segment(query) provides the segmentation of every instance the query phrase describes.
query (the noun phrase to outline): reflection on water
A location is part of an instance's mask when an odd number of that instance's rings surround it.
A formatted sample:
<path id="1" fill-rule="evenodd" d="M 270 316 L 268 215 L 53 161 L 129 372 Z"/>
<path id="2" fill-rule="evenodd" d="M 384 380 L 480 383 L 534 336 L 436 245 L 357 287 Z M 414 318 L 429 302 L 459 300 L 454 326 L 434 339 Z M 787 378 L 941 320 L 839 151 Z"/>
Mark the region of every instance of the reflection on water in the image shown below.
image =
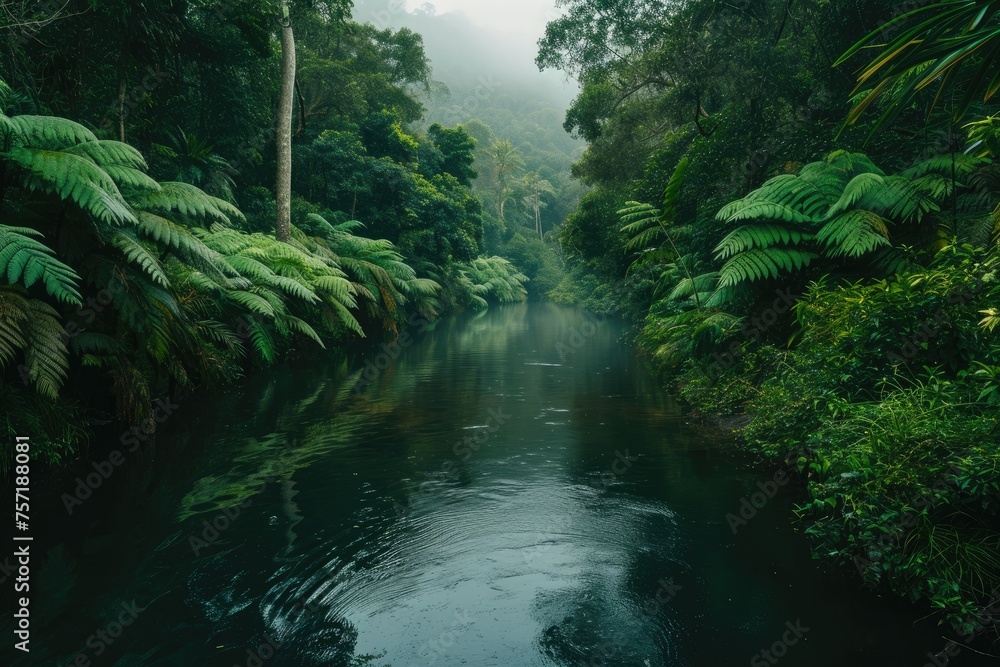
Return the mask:
<path id="1" fill-rule="evenodd" d="M 753 470 L 731 453 L 731 446 L 697 436 L 621 339 L 623 326 L 550 305 L 523 305 L 443 322 L 400 350 L 392 364 L 347 365 L 280 371 L 243 389 L 182 406 L 183 424 L 173 422 L 159 445 L 156 478 L 134 469 L 112 490 L 115 501 L 79 520 L 68 548 L 52 551 L 45 572 L 50 619 L 28 664 L 69 664 L 79 654 L 96 664 L 163 665 L 410 665 L 743 665 L 781 639 L 790 623 L 808 629 L 782 650 L 781 665 L 921 665 L 934 638 L 909 627 L 912 610 L 858 591 L 850 579 L 820 571 L 787 523 L 795 489 L 786 488 L 734 537 L 724 517 L 739 510 L 740 500 L 776 471 Z M 111 642 L 90 638 L 107 627 L 123 601 L 143 609 Z"/>

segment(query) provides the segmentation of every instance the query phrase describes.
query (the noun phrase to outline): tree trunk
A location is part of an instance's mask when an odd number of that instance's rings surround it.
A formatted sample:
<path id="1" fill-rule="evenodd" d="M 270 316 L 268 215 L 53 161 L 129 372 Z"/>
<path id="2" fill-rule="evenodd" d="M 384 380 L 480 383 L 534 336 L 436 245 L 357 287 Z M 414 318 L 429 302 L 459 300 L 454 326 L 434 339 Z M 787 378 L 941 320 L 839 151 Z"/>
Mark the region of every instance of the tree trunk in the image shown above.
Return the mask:
<path id="1" fill-rule="evenodd" d="M 280 241 L 290 240 L 291 156 L 291 131 L 295 76 L 295 49 L 293 33 L 288 13 L 288 1 L 283 3 L 283 19 L 281 31 L 281 82 L 276 131 L 277 172 L 276 177 L 276 238 Z"/>
<path id="2" fill-rule="evenodd" d="M 125 103 L 126 99 L 127 85 L 125 80 L 123 77 L 120 82 L 119 93 L 119 139 L 122 143 L 126 143 L 125 125 L 126 105 Z"/>

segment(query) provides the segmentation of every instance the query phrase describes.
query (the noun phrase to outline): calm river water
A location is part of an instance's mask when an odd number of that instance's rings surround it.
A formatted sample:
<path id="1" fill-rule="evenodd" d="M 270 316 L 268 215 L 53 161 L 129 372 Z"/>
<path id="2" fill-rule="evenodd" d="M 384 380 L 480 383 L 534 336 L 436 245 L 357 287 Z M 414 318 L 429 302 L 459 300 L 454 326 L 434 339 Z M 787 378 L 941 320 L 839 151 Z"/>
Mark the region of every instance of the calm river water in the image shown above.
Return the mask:
<path id="1" fill-rule="evenodd" d="M 849 573 L 830 571 L 810 558 L 806 541 L 792 530 L 789 511 L 798 491 L 788 484 L 735 534 L 725 518 L 780 469 L 753 467 L 727 444 L 689 427 L 679 406 L 666 395 L 623 339 L 624 324 L 594 321 L 578 310 L 532 303 L 444 321 L 383 358 L 374 350 L 357 362 L 279 370 L 220 396 L 203 395 L 181 406 L 165 424 L 157 449 L 127 454 L 125 464 L 71 516 L 51 519 L 64 544 L 37 561 L 36 647 L 26 665 L 225 666 L 310 667 L 324 665 L 553 666 L 924 665 L 927 651 L 944 645 L 934 624 L 912 625 L 920 609 L 861 591 Z M 975 655 L 961 655 L 951 665 L 974 665 Z"/>

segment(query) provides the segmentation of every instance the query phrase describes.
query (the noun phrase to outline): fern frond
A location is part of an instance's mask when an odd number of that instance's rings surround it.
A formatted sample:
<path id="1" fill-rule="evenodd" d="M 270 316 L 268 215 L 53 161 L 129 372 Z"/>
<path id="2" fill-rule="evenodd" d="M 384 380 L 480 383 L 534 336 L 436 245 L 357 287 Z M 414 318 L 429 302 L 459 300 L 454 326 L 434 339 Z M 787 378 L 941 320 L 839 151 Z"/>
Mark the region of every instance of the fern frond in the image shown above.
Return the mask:
<path id="1" fill-rule="evenodd" d="M 729 216 L 725 218 L 726 222 L 734 222 L 750 220 L 770 220 L 799 223 L 811 223 L 811 217 L 786 204 L 764 201 L 751 201 L 747 202 L 744 200 L 741 205 L 735 208 Z"/>
<path id="2" fill-rule="evenodd" d="M 884 186 L 885 180 L 883 176 L 873 173 L 863 173 L 854 177 L 844 188 L 842 193 L 836 203 L 829 209 L 824 218 L 828 220 L 848 209 L 855 207 L 860 202 L 870 196 L 872 192 L 877 190 Z"/>
<path id="3" fill-rule="evenodd" d="M 4 367 L 14 361 L 18 352 L 28 345 L 28 341 L 24 332 L 25 326 L 30 317 L 29 299 L 18 289 L 7 287 L 0 287 L 0 367 Z"/>
<path id="4" fill-rule="evenodd" d="M 112 178 L 90 159 L 64 152 L 23 147 L 15 147 L 0 156 L 14 162 L 26 172 L 24 182 L 29 189 L 55 194 L 65 201 L 69 201 L 104 222 L 116 224 L 135 223 L 135 217 L 123 198 Z"/>
<path id="5" fill-rule="evenodd" d="M 50 295 L 61 302 L 76 305 L 82 305 L 82 298 L 77 286 L 80 278 L 74 270 L 54 257 L 54 252 L 44 244 L 32 238 L 27 234 L 38 235 L 34 230 L 0 225 L 0 275 L 6 275 L 7 281 L 12 284 L 22 284 L 29 288 L 40 280 Z"/>
<path id="6" fill-rule="evenodd" d="M 279 314 L 275 320 L 280 330 L 287 332 L 292 331 L 300 333 L 308 337 L 325 349 L 325 346 L 322 340 L 315 330 L 305 321 L 297 317 L 288 314 L 283 315 Z"/>
<path id="7" fill-rule="evenodd" d="M 362 337 L 366 337 L 363 329 L 355 317 L 346 306 L 336 300 L 332 300 L 328 302 L 335 312 L 340 322 L 347 328 Z"/>
<path id="8" fill-rule="evenodd" d="M 116 231 L 110 242 L 121 251 L 126 260 L 138 266 L 156 283 L 163 287 L 169 287 L 169 281 L 158 260 L 152 253 L 130 233 L 123 230 Z"/>
<path id="9" fill-rule="evenodd" d="M 905 178 L 914 180 L 929 174 L 936 174 L 950 179 L 953 173 L 959 177 L 973 173 L 989 161 L 971 154 L 961 153 L 947 153 L 932 157 L 918 163 L 899 174 Z"/>
<path id="10" fill-rule="evenodd" d="M 65 331 L 60 323 L 58 314 L 50 305 L 38 300 L 31 300 L 29 304 L 30 314 L 27 324 L 28 345 L 25 351 L 25 365 L 27 369 L 27 375 L 38 393 L 48 398 L 55 400 L 66 379 L 69 366 L 68 361 L 68 352 L 64 340 Z"/>
<path id="11" fill-rule="evenodd" d="M 863 210 L 854 210 L 839 215 L 826 223 L 818 232 L 816 238 L 818 242 L 824 245 L 829 256 L 857 258 L 881 248 L 890 246 L 886 221 L 875 213 Z"/>
<path id="12" fill-rule="evenodd" d="M 890 176 L 885 179 L 885 186 L 878 195 L 871 196 L 867 207 L 887 217 L 905 222 L 919 222 L 928 212 L 940 211 L 940 206 L 918 185 L 908 179 L 898 176 Z"/>
<path id="13" fill-rule="evenodd" d="M 755 248 L 730 258 L 720 270 L 719 275 L 719 287 L 731 287 L 746 281 L 754 281 L 770 278 L 776 278 L 781 273 L 800 269 L 807 266 L 818 256 L 814 253 L 792 249 L 776 248 Z"/>
<path id="14" fill-rule="evenodd" d="M 357 303 L 354 297 L 354 290 L 353 285 L 350 281 L 343 277 L 337 276 L 321 276 L 313 281 L 312 285 L 314 290 L 318 293 L 323 294 L 344 304 L 349 308 L 357 308 Z"/>
<path id="15" fill-rule="evenodd" d="M 258 294 L 251 292 L 234 290 L 226 293 L 226 297 L 243 308 L 251 312 L 270 318 L 274 318 L 276 314 L 274 307 L 269 301 Z"/>
<path id="16" fill-rule="evenodd" d="M 135 205 L 142 210 L 156 211 L 168 214 L 175 212 L 190 219 L 211 223 L 220 222 L 229 225 L 232 218 L 243 219 L 243 215 L 236 207 L 222 199 L 211 196 L 195 186 L 181 182 L 162 182 L 159 191 L 145 193 L 135 201 Z"/>
<path id="17" fill-rule="evenodd" d="M 121 347 L 115 339 L 107 335 L 95 332 L 84 331 L 78 333 L 71 338 L 71 347 L 74 353 L 81 356 L 87 354 L 105 356 L 112 356 L 121 353 Z"/>
<path id="18" fill-rule="evenodd" d="M 249 337 L 254 349 L 263 361 L 269 364 L 273 363 L 277 357 L 277 346 L 270 330 L 261 323 L 252 318 L 248 318 L 249 328 Z"/>
<path id="19" fill-rule="evenodd" d="M 58 151 L 77 144 L 97 141 L 97 137 L 83 125 L 61 117 L 32 115 L 17 115 L 10 118 L 11 124 L 17 128 L 19 141 L 21 145 L 45 150 Z"/>
<path id="20" fill-rule="evenodd" d="M 718 245 L 714 250 L 716 259 L 726 259 L 738 253 L 754 248 L 765 248 L 780 244 L 786 245 L 791 244 L 796 245 L 813 238 L 812 235 L 795 228 L 790 228 L 777 225 L 744 225 L 729 233 Z"/>
<path id="21" fill-rule="evenodd" d="M 148 168 L 146 161 L 140 152 L 130 145 L 122 142 L 110 140 L 98 140 L 80 143 L 61 149 L 66 153 L 70 153 L 88 158 L 100 167 L 104 168 L 111 166 L 127 167 L 131 169 L 145 172 Z"/>

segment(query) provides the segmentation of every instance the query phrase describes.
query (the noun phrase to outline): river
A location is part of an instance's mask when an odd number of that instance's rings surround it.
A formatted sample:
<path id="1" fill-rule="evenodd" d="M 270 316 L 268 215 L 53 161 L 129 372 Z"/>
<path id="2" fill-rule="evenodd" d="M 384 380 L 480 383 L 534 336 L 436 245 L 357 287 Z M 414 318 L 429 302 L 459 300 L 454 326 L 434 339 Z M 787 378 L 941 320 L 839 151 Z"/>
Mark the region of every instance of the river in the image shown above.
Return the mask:
<path id="1" fill-rule="evenodd" d="M 128 454 L 120 470 L 60 524 L 65 543 L 37 564 L 38 621 L 58 619 L 35 633 L 31 665 L 210 666 L 304 667 L 345 664 L 349 654 L 379 656 L 356 664 L 385 665 L 558 666 L 921 665 L 944 644 L 933 625 L 913 626 L 918 608 L 861 590 L 855 577 L 811 560 L 806 540 L 793 531 L 790 508 L 802 491 L 781 477 L 781 466 L 754 466 L 729 443 L 692 425 L 624 341 L 625 325 L 549 304 L 523 304 L 449 319 L 428 330 L 415 329 L 402 345 L 372 350 L 356 361 L 286 367 L 227 392 L 184 400 L 166 421 L 156 447 Z M 968 654 L 950 664 L 975 664 Z"/>

